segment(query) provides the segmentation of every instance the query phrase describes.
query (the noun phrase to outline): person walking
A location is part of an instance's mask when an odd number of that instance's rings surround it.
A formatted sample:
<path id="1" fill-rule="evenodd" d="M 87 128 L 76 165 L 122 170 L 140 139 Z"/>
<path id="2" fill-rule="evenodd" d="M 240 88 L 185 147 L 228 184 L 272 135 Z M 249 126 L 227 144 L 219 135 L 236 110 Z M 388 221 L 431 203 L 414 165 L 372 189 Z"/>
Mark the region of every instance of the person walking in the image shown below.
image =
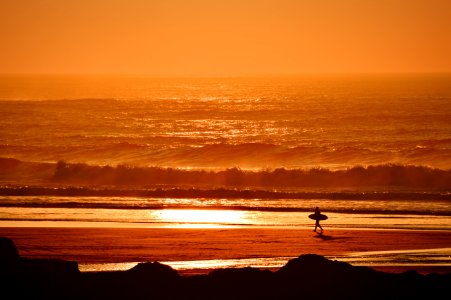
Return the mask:
<path id="1" fill-rule="evenodd" d="M 322 234 L 323 230 L 323 229 L 320 224 L 320 217 L 321 213 L 319 207 L 316 207 L 315 210 L 315 221 L 316 219 L 315 225 L 315 229 L 312 231 L 316 232 L 318 227 L 320 228 Z"/>

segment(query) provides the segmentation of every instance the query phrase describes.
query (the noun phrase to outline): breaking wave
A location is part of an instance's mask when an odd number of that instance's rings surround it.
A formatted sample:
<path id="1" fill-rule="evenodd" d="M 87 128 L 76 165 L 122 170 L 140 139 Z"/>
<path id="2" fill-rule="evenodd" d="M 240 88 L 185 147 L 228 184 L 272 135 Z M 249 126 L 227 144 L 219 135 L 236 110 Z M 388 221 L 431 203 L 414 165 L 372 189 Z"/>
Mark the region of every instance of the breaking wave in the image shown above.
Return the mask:
<path id="1" fill-rule="evenodd" d="M 107 164 L 111 165 L 128 164 L 139 166 L 184 167 L 211 168 L 226 168 L 237 167 L 250 169 L 255 168 L 274 168 L 278 167 L 293 168 L 307 168 L 317 166 L 326 166 L 330 168 L 342 168 L 357 165 L 371 165 L 387 163 L 426 165 L 439 168 L 448 168 L 451 164 L 451 153 L 449 149 L 450 141 L 431 141 L 405 147 L 400 147 L 395 151 L 374 146 L 364 147 L 360 145 L 300 145 L 291 147 L 269 143 L 245 143 L 231 144 L 205 140 L 201 141 L 192 137 L 172 137 L 156 136 L 146 141 L 135 142 L 126 140 L 113 142 L 109 139 L 121 139 L 117 137 L 109 137 L 92 139 L 79 137 L 83 142 L 73 139 L 62 144 L 24 146 L 0 144 L 3 155 L 21 160 L 48 161 L 57 161 L 63 159 L 72 162 L 86 162 L 92 164 Z M 188 146 L 197 143 L 208 143 L 202 146 Z"/>
<path id="2" fill-rule="evenodd" d="M 100 187 L 76 187 L 72 186 L 62 187 L 17 186 L 16 186 L 0 186 L 0 196 L 60 196 L 69 197 L 73 196 L 92 197 L 135 197 L 158 198 L 170 198 L 229 199 L 318 199 L 341 200 L 451 200 L 451 193 L 447 192 L 381 192 L 377 191 L 367 192 L 335 192 L 331 191 L 325 192 L 311 192 L 285 191 L 254 189 L 238 189 L 216 188 L 212 189 L 192 188 L 124 188 Z M 73 206 L 73 202 L 69 201 L 65 205 Z M 92 203 L 93 206 L 99 205 L 101 209 L 101 204 Z M 16 200 L 15 205 L 20 205 Z M 29 206 L 32 202 L 27 202 Z M 6 205 L 4 202 L 0 205 Z M 151 208 L 147 206 L 144 208 Z"/>
<path id="3" fill-rule="evenodd" d="M 416 166 L 389 164 L 364 167 L 357 166 L 343 170 L 332 170 L 320 168 L 304 169 L 291 169 L 279 168 L 272 170 L 263 170 L 255 171 L 232 168 L 218 171 L 192 170 L 170 168 L 148 167 L 139 167 L 120 165 L 116 167 L 104 166 L 92 166 L 85 164 L 68 164 L 60 160 L 56 165 L 53 180 L 63 182 L 127 185 L 163 184 L 184 185 L 198 185 L 248 187 L 260 186 L 267 187 L 323 187 L 400 186 L 426 188 L 450 188 L 451 178 L 451 170 L 443 170 L 420 166 Z"/>
<path id="4" fill-rule="evenodd" d="M 298 169 L 290 169 L 282 168 L 259 170 L 244 170 L 237 168 L 229 168 L 221 170 L 187 169 L 152 167 L 143 167 L 120 165 L 115 167 L 91 165 L 80 163 L 68 163 L 62 160 L 57 163 L 36 163 L 24 162 L 13 159 L 0 159 L 0 180 L 4 183 L 18 183 L 23 185 L 27 178 L 31 176 L 30 181 L 40 180 L 49 184 L 92 185 L 137 186 L 169 186 L 245 188 L 253 187 L 274 188 L 330 188 L 353 187 L 401 187 L 426 189 L 440 189 L 445 190 L 451 188 L 451 170 L 445 170 L 421 166 L 391 164 L 377 165 L 372 165 L 365 167 L 357 166 L 341 170 L 333 170 L 322 168 Z"/>
<path id="5" fill-rule="evenodd" d="M 285 167 L 286 168 L 309 168 L 317 166 L 325 166 L 329 168 L 343 168 L 358 165 L 374 165 L 387 163 L 411 165 L 425 165 L 445 169 L 451 166 L 450 140 L 436 141 L 424 141 L 423 143 L 407 145 L 394 145 L 395 151 L 388 146 L 379 148 L 375 145 L 325 145 L 301 145 L 293 146 L 279 145 L 275 143 L 244 143 L 229 144 L 206 139 L 183 136 L 154 136 L 143 141 L 129 141 L 133 138 L 109 137 L 99 137 L 93 138 L 80 136 L 76 138 L 72 137 L 62 145 L 54 143 L 47 145 L 16 145 L 0 144 L 2 155 L 22 160 L 45 161 L 57 161 L 62 159 L 72 162 L 86 162 L 90 164 L 114 165 L 123 164 L 142 166 L 214 168 L 226 168 L 239 167 L 244 169 Z"/>

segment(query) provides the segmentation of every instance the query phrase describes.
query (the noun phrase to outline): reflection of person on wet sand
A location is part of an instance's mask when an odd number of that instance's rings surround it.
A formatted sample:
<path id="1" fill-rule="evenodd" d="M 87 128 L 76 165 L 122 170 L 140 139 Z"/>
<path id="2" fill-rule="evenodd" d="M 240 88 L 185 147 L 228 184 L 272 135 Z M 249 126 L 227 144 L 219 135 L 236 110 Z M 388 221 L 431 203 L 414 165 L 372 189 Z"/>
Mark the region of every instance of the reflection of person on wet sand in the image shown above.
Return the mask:
<path id="1" fill-rule="evenodd" d="M 314 213 L 316 217 L 315 220 L 316 220 L 315 225 L 315 229 L 312 231 L 316 232 L 318 227 L 321 229 L 321 233 L 323 232 L 323 228 L 321 226 L 319 222 L 320 222 L 320 213 L 321 215 L 319 207 L 316 207 L 315 209 L 315 213 Z"/>

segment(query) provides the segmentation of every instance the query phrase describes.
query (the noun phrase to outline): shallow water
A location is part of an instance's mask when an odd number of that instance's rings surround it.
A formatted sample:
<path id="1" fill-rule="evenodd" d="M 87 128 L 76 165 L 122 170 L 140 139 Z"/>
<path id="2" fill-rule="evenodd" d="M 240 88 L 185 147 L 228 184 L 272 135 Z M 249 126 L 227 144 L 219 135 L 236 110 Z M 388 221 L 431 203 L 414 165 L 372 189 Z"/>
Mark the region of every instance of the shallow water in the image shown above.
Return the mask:
<path id="1" fill-rule="evenodd" d="M 428 266 L 451 266 L 451 248 L 441 248 L 437 249 L 406 250 L 398 251 L 383 251 L 352 253 L 341 256 L 325 256 L 329 259 L 349 263 L 355 266 L 369 266 L 373 267 L 382 266 L 409 266 L 413 267 Z M 193 261 L 169 261 L 159 262 L 170 266 L 176 270 L 189 270 L 204 269 L 211 270 L 221 268 L 242 268 L 246 267 L 261 268 L 279 268 L 286 264 L 289 260 L 295 257 L 267 257 L 265 258 L 233 259 L 199 260 Z M 123 271 L 133 268 L 139 262 L 128 262 L 126 263 L 97 263 L 79 264 L 80 271 L 84 272 L 107 271 Z"/>
<path id="2" fill-rule="evenodd" d="M 314 222 L 307 217 L 316 206 L 323 208 L 322 212 L 326 214 L 329 218 L 321 223 L 326 227 L 335 228 L 371 228 L 451 230 L 451 206 L 449 200 L 348 200 L 306 199 L 274 199 L 270 200 L 256 199 L 172 199 L 125 197 L 76 197 L 30 196 L 23 197 L 9 196 L 1 196 L 0 201 L 0 225 L 5 226 L 29 224 L 28 226 L 40 226 L 44 223 L 51 227 L 63 224 L 74 227 L 87 223 L 94 227 L 169 227 L 178 228 L 248 227 L 257 226 L 282 228 L 287 227 L 308 227 Z"/>
<path id="3" fill-rule="evenodd" d="M 159 210 L 129 210 L 81 209 L 3 208 L 0 214 L 0 226 L 5 227 L 86 227 L 151 228 L 161 227 L 172 228 L 224 228 L 257 227 L 272 227 L 276 228 L 293 227 L 306 228 L 314 225 L 313 221 L 308 218 L 309 212 L 266 212 L 223 210 L 179 210 L 175 209 Z M 329 213 L 329 219 L 321 222 L 323 228 L 366 228 L 444 230 L 451 230 L 451 216 L 445 216 L 380 214 L 351 214 Z"/>

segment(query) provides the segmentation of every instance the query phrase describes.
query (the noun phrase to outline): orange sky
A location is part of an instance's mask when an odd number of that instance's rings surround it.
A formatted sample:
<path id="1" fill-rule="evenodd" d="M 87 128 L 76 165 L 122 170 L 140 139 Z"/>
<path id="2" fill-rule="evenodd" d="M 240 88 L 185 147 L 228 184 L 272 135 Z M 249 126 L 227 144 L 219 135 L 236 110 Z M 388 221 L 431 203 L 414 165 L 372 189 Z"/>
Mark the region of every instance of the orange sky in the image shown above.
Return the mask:
<path id="1" fill-rule="evenodd" d="M 191 76 L 276 75 L 333 72 L 451 72 L 451 0 L 210 0 L 0 0 L 0 73 L 98 73 Z"/>

